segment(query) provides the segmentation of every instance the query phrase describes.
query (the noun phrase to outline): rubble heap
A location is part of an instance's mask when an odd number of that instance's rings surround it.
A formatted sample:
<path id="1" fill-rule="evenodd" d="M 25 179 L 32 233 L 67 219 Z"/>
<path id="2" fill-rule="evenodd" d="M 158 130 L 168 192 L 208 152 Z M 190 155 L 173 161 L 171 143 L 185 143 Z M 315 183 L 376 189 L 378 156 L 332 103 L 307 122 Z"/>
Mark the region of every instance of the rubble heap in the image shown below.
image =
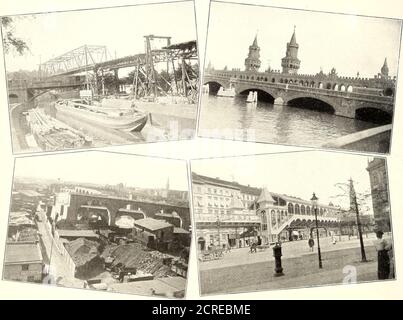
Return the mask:
<path id="1" fill-rule="evenodd" d="M 114 258 L 112 265 L 113 267 L 120 263 L 124 265 L 127 268 L 135 268 L 140 271 L 154 275 L 154 277 L 163 277 L 176 275 L 169 266 L 163 263 L 164 259 L 169 256 L 156 251 L 146 251 L 146 248 L 140 244 L 134 243 L 133 244 L 109 246 L 105 250 L 101 256 L 105 259 L 110 256 Z"/>
<path id="2" fill-rule="evenodd" d="M 96 242 L 88 240 L 84 238 L 79 238 L 75 240 L 70 242 L 66 246 L 66 248 L 73 260 L 76 266 L 76 271 L 75 276 L 78 278 L 84 279 L 92 277 L 95 274 L 103 269 L 103 264 L 104 260 L 102 258 L 99 254 L 98 249 L 99 244 Z"/>

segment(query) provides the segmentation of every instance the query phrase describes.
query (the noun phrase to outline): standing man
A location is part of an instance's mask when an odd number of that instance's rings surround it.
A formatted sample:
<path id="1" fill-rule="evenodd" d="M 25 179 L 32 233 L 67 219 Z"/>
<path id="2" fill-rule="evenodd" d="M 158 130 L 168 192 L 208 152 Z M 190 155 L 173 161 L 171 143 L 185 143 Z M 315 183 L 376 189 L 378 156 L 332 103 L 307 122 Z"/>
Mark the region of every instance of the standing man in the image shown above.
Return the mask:
<path id="1" fill-rule="evenodd" d="M 312 237 L 312 235 L 311 235 L 308 241 L 308 244 L 311 252 L 313 252 L 314 248 L 314 243 L 315 245 L 314 239 Z"/>
<path id="2" fill-rule="evenodd" d="M 376 231 L 376 238 L 378 239 L 374 240 L 374 245 L 377 252 L 378 258 L 378 279 L 380 280 L 384 280 L 389 278 L 390 270 L 390 262 L 389 251 L 390 251 L 392 247 L 390 243 L 385 239 L 381 238 L 383 237 L 383 231 L 380 230 Z"/>

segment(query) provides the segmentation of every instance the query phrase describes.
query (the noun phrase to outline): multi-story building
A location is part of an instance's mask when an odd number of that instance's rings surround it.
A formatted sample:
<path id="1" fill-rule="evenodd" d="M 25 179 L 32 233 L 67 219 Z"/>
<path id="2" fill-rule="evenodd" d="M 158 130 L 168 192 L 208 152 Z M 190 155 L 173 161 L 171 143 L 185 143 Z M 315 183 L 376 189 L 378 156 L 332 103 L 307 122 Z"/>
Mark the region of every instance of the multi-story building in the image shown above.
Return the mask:
<path id="1" fill-rule="evenodd" d="M 43 275 L 43 257 L 38 242 L 8 242 L 6 245 L 4 267 L 4 273 L 3 275 L 4 279 L 28 282 L 41 282 Z"/>
<path id="2" fill-rule="evenodd" d="M 390 212 L 389 193 L 387 172 L 386 165 L 386 160 L 381 158 L 375 158 L 368 162 L 367 171 L 369 172 L 372 200 L 374 217 L 376 226 L 380 229 L 387 232 L 391 231 Z"/>
<path id="3" fill-rule="evenodd" d="M 222 247 L 224 246 L 239 247 L 246 246 L 257 239 L 257 235 L 249 231 L 258 229 L 261 220 L 254 209 L 250 207 L 257 197 L 248 187 L 242 186 L 237 183 L 204 176 L 192 173 L 194 215 L 196 224 L 198 244 L 200 250 L 205 250 L 210 245 Z"/>
<path id="4" fill-rule="evenodd" d="M 310 201 L 286 195 L 270 192 L 265 188 L 261 189 L 233 182 L 192 173 L 193 206 L 196 228 L 196 233 L 199 250 L 206 250 L 209 246 L 228 247 L 241 247 L 248 246 L 253 242 L 264 243 L 273 241 L 291 239 L 297 230 L 301 236 L 301 229 L 307 237 L 313 224 L 314 218 L 314 209 Z M 326 233 L 332 228 L 338 227 L 340 209 L 332 205 L 317 204 L 317 211 L 318 219 L 321 226 L 326 226 Z"/>

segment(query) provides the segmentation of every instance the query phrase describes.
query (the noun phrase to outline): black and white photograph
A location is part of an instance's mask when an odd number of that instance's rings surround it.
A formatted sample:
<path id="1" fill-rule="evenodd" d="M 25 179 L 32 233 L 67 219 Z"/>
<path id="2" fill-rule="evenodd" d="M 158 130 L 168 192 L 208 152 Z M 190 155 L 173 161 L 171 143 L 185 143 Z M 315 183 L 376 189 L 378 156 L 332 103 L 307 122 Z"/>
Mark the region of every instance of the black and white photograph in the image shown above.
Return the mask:
<path id="1" fill-rule="evenodd" d="M 257 5 L 212 1 L 210 5 L 209 28 L 208 26 L 198 136 L 203 137 L 321 148 L 340 149 L 384 154 L 390 152 L 401 34 L 401 20 L 395 19 L 271 7 Z"/>
<path id="2" fill-rule="evenodd" d="M 185 294 L 191 236 L 191 228 L 188 195 L 188 177 L 186 161 L 95 151 L 16 158 L 8 226 L 3 226 L 7 236 L 3 269 L 3 280 L 17 281 L 72 288 L 90 289 L 110 292 L 169 298 L 183 298 Z"/>
<path id="3" fill-rule="evenodd" d="M 395 279 L 395 269 L 387 167 L 386 158 L 319 151 L 304 151 L 258 155 L 191 160 L 193 209 L 201 295 L 244 293 L 255 291 L 298 288 L 329 285 L 352 284 Z"/>
<path id="4" fill-rule="evenodd" d="M 193 1 L 169 2 L 106 8 L 18 15 L 1 17 L 9 112 L 13 150 L 14 154 L 43 151 L 50 151 L 163 141 L 190 139 L 195 134 L 199 83 L 199 66 Z"/>

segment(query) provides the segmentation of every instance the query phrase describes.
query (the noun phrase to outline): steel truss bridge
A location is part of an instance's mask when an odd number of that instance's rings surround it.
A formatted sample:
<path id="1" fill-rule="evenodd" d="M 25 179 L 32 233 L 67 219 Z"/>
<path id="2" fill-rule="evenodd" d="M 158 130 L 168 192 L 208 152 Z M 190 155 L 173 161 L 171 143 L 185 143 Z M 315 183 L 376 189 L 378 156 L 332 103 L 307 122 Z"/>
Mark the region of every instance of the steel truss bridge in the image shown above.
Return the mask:
<path id="1" fill-rule="evenodd" d="M 150 96 L 162 96 L 172 93 L 187 97 L 192 101 L 196 101 L 198 90 L 198 83 L 199 73 L 194 66 L 198 64 L 198 54 L 196 40 L 171 45 L 171 37 L 164 36 L 146 35 L 145 40 L 145 52 L 120 58 L 112 59 L 106 46 L 90 45 L 84 45 L 40 64 L 39 68 L 41 79 L 33 82 L 30 89 L 35 88 L 42 88 L 45 82 L 47 87 L 62 87 L 68 77 L 85 73 L 85 75 L 66 82 L 74 82 L 75 86 L 85 84 L 90 87 L 97 93 L 105 94 L 105 75 L 112 72 L 115 78 L 115 87 L 119 88 L 118 70 L 122 68 L 135 67 L 135 72 L 133 83 L 133 94 L 135 98 Z M 154 40 L 162 40 L 167 42 L 162 48 L 154 49 Z M 155 69 L 157 65 L 162 65 L 166 72 L 165 77 Z M 162 89 L 161 82 L 166 84 Z"/>

